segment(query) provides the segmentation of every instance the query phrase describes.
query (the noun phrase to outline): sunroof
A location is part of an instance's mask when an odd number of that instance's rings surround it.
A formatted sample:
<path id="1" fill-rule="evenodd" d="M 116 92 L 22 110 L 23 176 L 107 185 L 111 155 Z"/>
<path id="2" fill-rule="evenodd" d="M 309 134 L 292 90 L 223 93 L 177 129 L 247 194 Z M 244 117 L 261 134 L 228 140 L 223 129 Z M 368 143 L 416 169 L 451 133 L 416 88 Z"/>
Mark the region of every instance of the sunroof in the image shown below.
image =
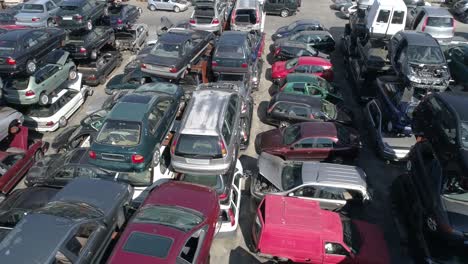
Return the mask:
<path id="1" fill-rule="evenodd" d="M 144 255 L 151 256 L 163 259 L 167 257 L 169 251 L 172 245 L 173 241 L 171 238 L 150 234 L 139 232 L 133 232 L 129 237 L 125 244 L 123 248 L 124 251 L 131 252 Z"/>
<path id="2" fill-rule="evenodd" d="M 151 97 L 149 96 L 134 94 L 129 94 L 125 96 L 121 99 L 121 102 L 133 103 L 146 104 L 151 100 Z"/>

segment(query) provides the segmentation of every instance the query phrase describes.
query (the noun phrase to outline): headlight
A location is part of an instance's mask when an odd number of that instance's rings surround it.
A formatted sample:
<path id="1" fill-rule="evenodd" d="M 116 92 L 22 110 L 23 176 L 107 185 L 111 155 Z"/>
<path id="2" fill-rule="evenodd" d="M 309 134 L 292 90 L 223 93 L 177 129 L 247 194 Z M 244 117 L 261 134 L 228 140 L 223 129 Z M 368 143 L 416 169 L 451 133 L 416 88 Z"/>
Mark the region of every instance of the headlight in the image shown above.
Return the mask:
<path id="1" fill-rule="evenodd" d="M 420 84 L 422 82 L 421 79 L 420 79 L 417 77 L 413 75 L 410 75 L 409 78 L 410 81 L 413 82 Z"/>
<path id="2" fill-rule="evenodd" d="M 280 34 L 276 34 L 276 37 L 281 38 L 283 36 Z"/>

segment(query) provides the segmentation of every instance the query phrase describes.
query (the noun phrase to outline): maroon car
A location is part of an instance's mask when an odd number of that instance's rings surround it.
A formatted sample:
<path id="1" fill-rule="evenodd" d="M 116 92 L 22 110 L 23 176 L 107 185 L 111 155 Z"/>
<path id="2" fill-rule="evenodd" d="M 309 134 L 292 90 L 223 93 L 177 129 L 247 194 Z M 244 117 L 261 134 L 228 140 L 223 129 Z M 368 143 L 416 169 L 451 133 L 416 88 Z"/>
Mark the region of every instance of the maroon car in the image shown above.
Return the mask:
<path id="1" fill-rule="evenodd" d="M 140 264 L 185 263 L 208 264 L 210 247 L 215 233 L 220 209 L 217 195 L 215 190 L 204 186 L 176 181 L 169 181 L 153 189 L 141 206 L 127 225 L 116 245 L 107 263 L 136 263 Z"/>
<path id="2" fill-rule="evenodd" d="M 17 131 L 8 138 L 4 139 L 2 149 L 0 152 L 0 195 L 6 195 L 21 181 L 29 169 L 31 168 L 35 161 L 41 158 L 48 148 L 48 143 L 45 143 L 39 140 L 33 141 L 28 141 L 28 128 L 21 126 L 19 126 Z"/>
<path id="3" fill-rule="evenodd" d="M 309 160 L 325 160 L 340 163 L 346 160 L 355 158 L 361 145 L 357 131 L 353 129 L 334 122 L 303 122 L 288 127 L 275 129 L 258 134 L 255 140 L 255 148 L 257 153 L 266 152 L 286 159 Z"/>

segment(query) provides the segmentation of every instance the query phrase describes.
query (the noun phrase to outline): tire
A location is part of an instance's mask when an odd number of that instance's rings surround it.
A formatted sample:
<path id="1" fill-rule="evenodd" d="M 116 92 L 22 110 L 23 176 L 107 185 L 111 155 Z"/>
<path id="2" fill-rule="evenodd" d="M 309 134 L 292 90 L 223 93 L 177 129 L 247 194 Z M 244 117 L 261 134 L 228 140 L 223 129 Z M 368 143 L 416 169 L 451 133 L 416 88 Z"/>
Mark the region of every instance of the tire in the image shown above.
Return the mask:
<path id="1" fill-rule="evenodd" d="M 283 9 L 282 11 L 281 9 L 280 16 L 284 18 L 289 16 L 289 11 L 285 9 Z"/>
<path id="2" fill-rule="evenodd" d="M 32 74 L 36 71 L 37 67 L 37 65 L 35 61 L 33 60 L 28 60 L 26 63 L 26 70 L 28 74 Z"/>
<path id="3" fill-rule="evenodd" d="M 149 8 L 150 11 L 156 11 L 157 10 L 156 6 L 152 5 L 150 5 Z"/>
<path id="4" fill-rule="evenodd" d="M 52 20 L 51 18 L 47 20 L 47 27 L 53 27 L 55 23 L 54 24 L 53 18 Z"/>
<path id="5" fill-rule="evenodd" d="M 74 80 L 76 79 L 78 75 L 77 76 L 77 72 L 75 68 L 71 68 L 73 69 L 70 69 L 68 76 L 68 80 Z"/>
<path id="6" fill-rule="evenodd" d="M 45 91 L 43 92 L 39 95 L 39 104 L 41 105 L 45 105 L 49 104 L 50 99 L 48 95 L 47 95 Z"/>
<path id="7" fill-rule="evenodd" d="M 63 115 L 59 120 L 59 121 L 58 123 L 60 128 L 62 128 L 66 126 L 67 126 L 68 122 L 68 121 Z"/>
<path id="8" fill-rule="evenodd" d="M 98 52 L 96 50 L 92 50 L 90 56 L 90 57 L 92 60 L 96 60 L 98 56 Z"/>
<path id="9" fill-rule="evenodd" d="M 180 8 L 177 6 L 174 7 L 174 12 L 177 13 L 181 12 L 180 11 Z"/>
<path id="10" fill-rule="evenodd" d="M 93 25 L 91 20 L 88 20 L 86 23 L 86 28 L 89 32 L 90 31 L 93 29 Z"/>

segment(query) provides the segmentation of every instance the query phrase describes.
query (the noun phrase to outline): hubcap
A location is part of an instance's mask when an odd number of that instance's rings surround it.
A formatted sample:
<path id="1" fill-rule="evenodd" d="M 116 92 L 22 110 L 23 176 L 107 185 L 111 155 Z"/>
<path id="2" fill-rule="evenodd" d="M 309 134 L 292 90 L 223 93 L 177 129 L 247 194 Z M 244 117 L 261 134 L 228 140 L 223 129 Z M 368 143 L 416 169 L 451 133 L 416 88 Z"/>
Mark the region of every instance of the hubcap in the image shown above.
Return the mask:
<path id="1" fill-rule="evenodd" d="M 435 220 L 433 218 L 429 217 L 428 217 L 426 221 L 428 228 L 432 231 L 436 231 L 437 229 L 437 224 Z"/>
<path id="2" fill-rule="evenodd" d="M 281 16 L 284 17 L 286 17 L 288 14 L 288 12 L 284 10 L 281 12 Z"/>
<path id="3" fill-rule="evenodd" d="M 29 63 L 28 64 L 28 68 L 30 72 L 35 72 L 36 68 L 36 67 L 35 63 L 31 62 Z"/>

